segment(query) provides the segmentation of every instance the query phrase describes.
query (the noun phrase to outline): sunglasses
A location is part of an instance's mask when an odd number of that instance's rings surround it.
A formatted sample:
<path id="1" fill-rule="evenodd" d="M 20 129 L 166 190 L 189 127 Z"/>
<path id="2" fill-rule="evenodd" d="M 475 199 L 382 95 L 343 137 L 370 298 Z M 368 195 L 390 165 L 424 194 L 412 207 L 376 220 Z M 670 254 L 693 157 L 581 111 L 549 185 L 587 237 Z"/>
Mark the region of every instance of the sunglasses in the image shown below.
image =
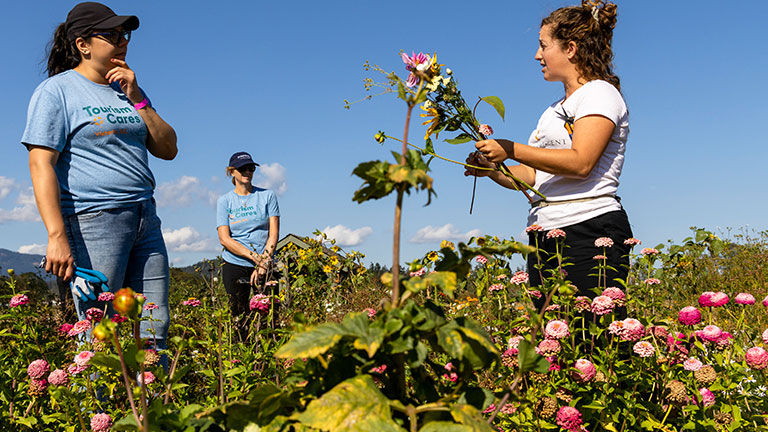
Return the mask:
<path id="1" fill-rule="evenodd" d="M 98 32 L 90 34 L 89 37 L 99 37 L 113 45 L 118 46 L 124 39 L 126 43 L 130 41 L 131 37 L 131 30 L 121 30 L 123 31 L 111 30 L 113 31 L 102 32 Z"/>
<path id="2" fill-rule="evenodd" d="M 235 169 L 241 173 L 250 171 L 251 172 L 255 171 L 256 167 L 257 166 L 253 164 L 249 164 Z"/>

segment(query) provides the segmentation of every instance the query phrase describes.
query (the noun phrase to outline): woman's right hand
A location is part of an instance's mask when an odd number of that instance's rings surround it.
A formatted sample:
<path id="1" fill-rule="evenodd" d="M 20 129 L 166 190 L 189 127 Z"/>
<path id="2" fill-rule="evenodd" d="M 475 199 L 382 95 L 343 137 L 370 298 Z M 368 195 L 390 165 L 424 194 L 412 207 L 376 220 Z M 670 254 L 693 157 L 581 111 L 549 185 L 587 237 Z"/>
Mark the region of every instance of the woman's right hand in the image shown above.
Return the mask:
<path id="1" fill-rule="evenodd" d="M 49 236 L 46 254 L 46 260 L 45 271 L 61 278 L 66 281 L 70 280 L 74 272 L 74 260 L 72 256 L 70 246 L 67 239 L 63 234 L 58 236 Z"/>
<path id="2" fill-rule="evenodd" d="M 486 177 L 490 175 L 494 172 L 495 168 L 495 164 L 487 160 L 481 153 L 477 152 L 472 152 L 466 159 L 466 164 L 484 168 L 489 168 L 489 170 L 482 170 L 474 168 L 469 167 L 465 167 L 464 175 L 467 176 Z"/>

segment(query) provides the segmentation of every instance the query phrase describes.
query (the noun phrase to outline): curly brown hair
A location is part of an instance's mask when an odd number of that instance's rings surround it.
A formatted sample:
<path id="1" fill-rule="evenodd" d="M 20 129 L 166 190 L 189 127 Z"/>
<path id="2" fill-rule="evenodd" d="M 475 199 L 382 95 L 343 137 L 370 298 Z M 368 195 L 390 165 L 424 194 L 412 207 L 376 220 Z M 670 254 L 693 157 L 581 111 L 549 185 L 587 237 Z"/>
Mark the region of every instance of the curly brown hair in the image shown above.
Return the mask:
<path id="1" fill-rule="evenodd" d="M 574 59 L 577 70 L 583 79 L 587 81 L 598 79 L 604 80 L 610 83 L 620 90 L 620 81 L 618 76 L 614 74 L 612 63 L 613 58 L 612 45 L 613 30 L 616 24 L 617 6 L 612 3 L 607 3 L 601 0 L 582 0 L 582 6 L 563 7 L 554 11 L 541 21 L 541 26 L 551 25 L 551 35 L 565 48 L 571 40 L 576 44 L 577 50 Z"/>

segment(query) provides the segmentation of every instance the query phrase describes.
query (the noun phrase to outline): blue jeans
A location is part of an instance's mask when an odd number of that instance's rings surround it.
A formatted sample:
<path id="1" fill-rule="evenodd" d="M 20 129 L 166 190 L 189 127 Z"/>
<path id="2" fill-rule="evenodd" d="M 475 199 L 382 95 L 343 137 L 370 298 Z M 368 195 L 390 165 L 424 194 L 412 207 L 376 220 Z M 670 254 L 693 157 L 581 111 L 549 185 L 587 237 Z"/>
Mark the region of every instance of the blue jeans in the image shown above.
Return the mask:
<path id="1" fill-rule="evenodd" d="M 168 294 L 169 290 L 169 268 L 167 250 L 162 236 L 161 223 L 156 213 L 154 198 L 126 207 L 77 214 L 64 217 L 69 242 L 76 266 L 98 270 L 107 276 L 110 289 L 114 292 L 123 287 L 130 287 L 136 292 L 146 296 L 146 304 L 151 302 L 157 305 L 158 309 L 142 312 L 142 317 L 152 317 L 152 321 L 141 321 L 141 338 L 157 339 L 157 349 L 165 349 L 169 322 Z M 103 309 L 105 303 L 97 301 L 84 301 L 74 295 L 74 302 L 80 320 L 86 319 L 85 312 L 92 307 Z M 112 310 L 109 304 L 110 314 Z"/>

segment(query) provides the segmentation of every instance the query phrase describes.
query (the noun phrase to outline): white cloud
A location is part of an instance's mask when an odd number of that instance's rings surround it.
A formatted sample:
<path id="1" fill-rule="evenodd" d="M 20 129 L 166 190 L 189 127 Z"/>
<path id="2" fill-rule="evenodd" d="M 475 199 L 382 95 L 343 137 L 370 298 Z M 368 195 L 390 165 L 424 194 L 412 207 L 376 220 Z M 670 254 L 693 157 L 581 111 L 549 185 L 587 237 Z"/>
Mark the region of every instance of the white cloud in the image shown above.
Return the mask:
<path id="1" fill-rule="evenodd" d="M 167 229 L 163 229 L 163 235 L 167 248 L 175 252 L 189 252 L 218 251 L 218 243 L 209 237 L 204 237 L 192 227 L 187 226 L 175 230 Z"/>
<path id="2" fill-rule="evenodd" d="M 344 246 L 355 246 L 363 242 L 365 238 L 373 232 L 373 229 L 369 226 L 362 227 L 354 230 L 341 225 L 337 225 L 333 227 L 327 226 L 321 231 L 326 234 L 329 239 L 335 239 L 338 244 Z"/>
<path id="3" fill-rule="evenodd" d="M 3 177 L 5 176 L 0 176 L 0 200 L 4 199 L 14 189 L 15 185 L 15 180 L 11 178 Z"/>
<path id="4" fill-rule="evenodd" d="M 189 176 L 183 176 L 176 180 L 160 184 L 156 190 L 156 200 L 159 207 L 186 207 L 201 202 L 207 203 L 209 205 L 215 205 L 218 198 L 218 194 L 202 185 L 200 181 L 197 177 Z"/>
<path id="5" fill-rule="evenodd" d="M 481 231 L 479 229 L 475 229 L 462 233 L 455 227 L 449 223 L 440 227 L 434 227 L 429 225 L 420 229 L 410 241 L 414 243 L 423 243 L 438 242 L 444 240 L 450 240 L 465 241 L 472 237 L 481 235 Z"/>
<path id="6" fill-rule="evenodd" d="M 35 204 L 34 195 L 31 187 L 26 190 L 21 192 L 20 192 L 16 200 L 17 206 L 10 210 L 0 209 L 0 223 L 12 221 L 19 221 L 24 222 L 37 221 L 41 220 Z"/>
<path id="7" fill-rule="evenodd" d="M 18 248 L 17 252 L 22 253 L 28 254 L 32 254 L 45 255 L 46 251 L 47 244 L 31 244 L 29 245 L 23 245 Z"/>
<path id="8" fill-rule="evenodd" d="M 287 190 L 287 186 L 285 174 L 286 170 L 283 166 L 278 163 L 271 164 L 264 164 L 260 166 L 259 178 L 255 179 L 255 185 L 262 188 L 273 190 L 279 196 L 284 194 Z"/>

